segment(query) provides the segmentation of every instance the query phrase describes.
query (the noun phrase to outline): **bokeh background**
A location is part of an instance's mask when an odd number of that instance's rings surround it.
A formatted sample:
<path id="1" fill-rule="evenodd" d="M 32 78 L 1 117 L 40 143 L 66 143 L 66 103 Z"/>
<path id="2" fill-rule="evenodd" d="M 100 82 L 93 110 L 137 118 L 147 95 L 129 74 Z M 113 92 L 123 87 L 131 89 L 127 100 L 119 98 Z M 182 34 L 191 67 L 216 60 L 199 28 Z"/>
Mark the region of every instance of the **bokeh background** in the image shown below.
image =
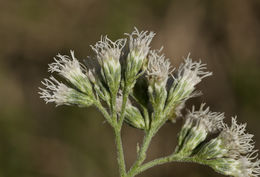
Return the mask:
<path id="1" fill-rule="evenodd" d="M 101 34 L 106 34 L 113 39 L 121 38 L 125 32 L 131 32 L 135 26 L 142 30 L 152 30 L 158 33 L 152 44 L 152 48 L 159 48 L 163 45 L 166 56 L 170 58 L 173 64 L 177 66 L 190 51 L 192 59 L 200 59 L 208 64 L 208 68 L 214 72 L 213 76 L 204 80 L 198 88 L 204 92 L 202 97 L 193 99 L 188 102 L 188 107 L 193 104 L 198 105 L 202 102 L 206 102 L 214 111 L 226 112 L 228 123 L 231 116 L 238 115 L 239 122 L 248 122 L 248 131 L 255 134 L 256 148 L 260 149 L 260 78 L 260 0 L 127 0 L 4 0 L 0 0 L 0 177 L 111 177 L 118 176 L 113 132 L 97 110 L 93 108 L 86 109 L 62 106 L 55 108 L 54 104 L 46 105 L 37 93 L 42 79 L 49 76 L 47 72 L 47 64 L 53 61 L 53 57 L 58 53 L 69 54 L 70 49 L 75 50 L 76 57 L 81 60 L 90 55 L 94 55 L 89 46 L 99 40 Z M 194 164 L 177 164 L 172 163 L 151 169 L 139 176 L 154 177 L 182 177 L 218 177 L 222 176 L 207 167 Z M 167 123 L 155 138 L 149 151 L 148 160 L 168 154 L 173 150 L 176 141 L 176 135 L 183 121 L 179 120 L 176 124 Z M 136 156 L 136 143 L 142 141 L 142 132 L 126 125 L 123 134 L 123 138 L 128 168 Z"/>

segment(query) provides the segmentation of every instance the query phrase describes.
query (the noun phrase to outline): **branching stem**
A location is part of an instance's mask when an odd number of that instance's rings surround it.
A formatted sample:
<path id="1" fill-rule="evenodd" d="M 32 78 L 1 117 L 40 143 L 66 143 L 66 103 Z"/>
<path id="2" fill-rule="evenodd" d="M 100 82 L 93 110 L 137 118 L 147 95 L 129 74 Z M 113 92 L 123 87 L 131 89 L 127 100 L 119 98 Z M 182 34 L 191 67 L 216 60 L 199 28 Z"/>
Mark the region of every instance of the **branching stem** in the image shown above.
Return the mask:
<path id="1" fill-rule="evenodd" d="M 121 113 L 119 118 L 116 122 L 116 125 L 113 126 L 114 128 L 116 139 L 117 152 L 117 156 L 119 168 L 120 175 L 121 177 L 125 177 L 126 175 L 126 171 L 124 155 L 122 140 L 121 135 L 121 131 L 125 115 L 125 111 L 126 107 L 127 99 L 129 95 L 129 91 L 126 89 L 127 87 L 127 83 L 126 86 L 124 90 L 123 93 L 123 99 L 121 109 Z"/>

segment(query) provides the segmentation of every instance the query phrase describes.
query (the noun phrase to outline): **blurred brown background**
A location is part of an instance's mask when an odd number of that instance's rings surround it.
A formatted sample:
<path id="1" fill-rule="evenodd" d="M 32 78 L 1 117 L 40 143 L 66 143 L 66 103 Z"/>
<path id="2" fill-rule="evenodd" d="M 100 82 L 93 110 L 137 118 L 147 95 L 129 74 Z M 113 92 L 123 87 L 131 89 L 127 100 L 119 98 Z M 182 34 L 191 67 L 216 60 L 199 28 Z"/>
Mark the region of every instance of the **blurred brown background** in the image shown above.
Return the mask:
<path id="1" fill-rule="evenodd" d="M 77 58 L 82 59 L 93 54 L 89 46 L 97 41 L 102 34 L 108 34 L 110 38 L 115 39 L 122 37 L 124 32 L 131 32 L 135 26 L 142 30 L 154 30 L 157 34 L 152 46 L 158 48 L 163 45 L 166 56 L 172 59 L 172 63 L 177 66 L 190 51 L 192 59 L 202 59 L 214 73 L 212 77 L 205 79 L 199 87 L 204 93 L 202 97 L 190 100 L 188 106 L 192 104 L 198 105 L 202 102 L 206 102 L 215 111 L 226 112 L 228 122 L 233 115 L 238 115 L 239 122 L 248 122 L 248 131 L 255 134 L 256 148 L 260 149 L 260 131 L 259 127 L 260 103 L 260 0 L 130 0 L 126 1 L 112 0 L 0 0 L 0 6 L 0 154 L 0 177 L 113 177 L 118 176 L 114 141 L 112 132 L 108 124 L 104 123 L 100 113 L 93 108 L 85 109 L 63 106 L 56 108 L 54 104 L 45 105 L 37 93 L 42 79 L 49 76 L 47 72 L 47 65 L 57 53 L 68 54 L 70 49 L 74 49 Z M 221 176 L 209 168 L 194 164 L 177 164 L 173 163 L 154 168 L 140 175 L 148 177 L 182 177 L 216 177 Z M 176 140 L 176 134 L 180 128 L 181 120 L 174 124 L 166 124 L 154 139 L 150 150 L 148 160 L 165 155 L 173 151 Z M 136 141 L 141 141 L 142 132 L 138 130 L 125 126 L 123 137 L 128 168 L 135 158 Z"/>

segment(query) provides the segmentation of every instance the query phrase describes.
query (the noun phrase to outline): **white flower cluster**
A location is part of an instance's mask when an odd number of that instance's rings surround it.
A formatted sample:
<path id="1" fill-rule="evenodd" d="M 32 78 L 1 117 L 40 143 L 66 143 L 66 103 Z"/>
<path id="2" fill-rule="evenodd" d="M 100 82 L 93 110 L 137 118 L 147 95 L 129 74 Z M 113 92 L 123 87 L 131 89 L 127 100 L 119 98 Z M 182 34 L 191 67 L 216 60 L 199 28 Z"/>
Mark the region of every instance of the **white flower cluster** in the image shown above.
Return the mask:
<path id="1" fill-rule="evenodd" d="M 178 139 L 178 153 L 182 154 L 186 156 L 189 156 L 193 151 L 200 143 L 204 141 L 209 133 L 214 133 L 219 130 L 221 129 L 223 118 L 224 120 L 224 114 L 222 113 L 215 112 L 211 112 L 208 106 L 205 110 L 204 108 L 205 104 L 201 104 L 199 111 L 195 111 L 195 107 L 193 107 L 191 111 L 189 111 L 185 118 L 185 123 L 182 128 L 182 129 L 179 134 Z"/>
<path id="2" fill-rule="evenodd" d="M 219 170 L 220 163 L 212 163 L 215 161 L 211 159 L 225 159 L 222 165 L 230 166 L 231 168 L 222 171 L 223 174 L 229 175 L 237 177 L 252 177 L 260 175 L 260 160 L 256 159 L 258 155 L 256 154 L 256 150 L 254 150 L 254 146 L 253 135 L 245 132 L 246 124 L 237 124 L 236 118 L 232 118 L 232 123 L 230 127 L 224 123 L 221 131 L 218 137 L 206 143 L 199 153 L 200 156 L 204 157 L 208 160 L 211 160 L 212 166 L 215 169 Z M 211 147 L 211 152 L 208 151 Z"/>
<path id="3" fill-rule="evenodd" d="M 213 74 L 207 70 L 206 65 L 201 62 L 192 61 L 189 55 L 174 74 L 174 69 L 170 64 L 170 60 L 161 53 L 162 49 L 158 50 L 151 50 L 150 45 L 155 34 L 154 32 L 143 31 L 139 32 L 136 28 L 132 33 L 126 34 L 129 39 L 121 39 L 114 41 L 110 40 L 107 36 L 101 38 L 95 45 L 91 47 L 95 53 L 94 60 L 90 61 L 94 66 L 86 64 L 86 66 L 80 63 L 76 58 L 73 51 L 71 51 L 71 56 L 62 55 L 58 54 L 53 63 L 49 64 L 48 72 L 56 73 L 64 79 L 67 83 L 60 82 L 52 76 L 42 82 L 45 88 L 40 88 L 40 96 L 46 103 L 53 102 L 57 105 L 75 105 L 83 107 L 94 105 L 102 112 L 108 123 L 120 133 L 123 121 L 124 122 L 147 133 L 146 138 L 151 139 L 163 125 L 168 120 L 176 120 L 176 116 L 182 116 L 181 111 L 185 106 L 185 102 L 190 98 L 198 95 L 199 91 L 196 91 L 196 86 L 205 78 Z M 249 134 L 245 132 L 246 125 L 237 123 L 236 118 L 232 118 L 232 124 L 229 126 L 223 122 L 224 114 L 217 112 L 211 112 L 203 103 L 198 111 L 193 107 L 188 113 L 185 118 L 185 122 L 178 136 L 178 144 L 174 155 L 178 156 L 179 160 L 185 160 L 189 159 L 202 164 L 208 165 L 217 171 L 223 174 L 238 177 L 255 177 L 260 175 L 260 161 L 255 159 L 257 156 L 254 147 L 253 135 Z M 149 144 L 144 141 L 145 147 L 141 149 L 139 155 L 141 159 L 138 163 L 145 159 L 145 149 Z M 93 63 L 97 63 L 96 67 Z"/>
<path id="4" fill-rule="evenodd" d="M 186 156 L 191 156 L 195 158 L 199 161 L 202 161 L 206 164 L 210 166 L 217 171 L 223 174 L 238 177 L 249 177 L 258 176 L 260 173 L 260 161 L 254 159 L 258 156 L 253 156 L 255 153 L 252 137 L 254 136 L 245 132 L 246 124 L 237 124 L 236 118 L 232 118 L 232 123 L 230 127 L 223 122 L 224 114 L 211 112 L 210 113 L 209 108 L 203 110 L 204 105 L 203 103 L 199 111 L 195 111 L 194 109 L 187 114 L 184 124 L 178 138 L 178 144 L 177 153 Z M 217 137 L 212 139 L 207 142 L 206 139 L 209 133 L 219 133 Z"/>

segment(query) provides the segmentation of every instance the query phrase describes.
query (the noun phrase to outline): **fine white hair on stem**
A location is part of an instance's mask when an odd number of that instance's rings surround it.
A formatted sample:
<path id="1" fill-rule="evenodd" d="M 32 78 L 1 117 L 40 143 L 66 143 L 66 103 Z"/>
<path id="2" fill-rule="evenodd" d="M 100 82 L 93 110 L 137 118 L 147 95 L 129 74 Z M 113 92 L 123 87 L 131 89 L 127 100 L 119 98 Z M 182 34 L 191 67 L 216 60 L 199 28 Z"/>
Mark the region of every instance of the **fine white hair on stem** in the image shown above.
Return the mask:
<path id="1" fill-rule="evenodd" d="M 234 117 L 232 119 L 232 123 L 230 127 L 228 125 L 224 124 L 223 125 L 223 130 L 220 135 L 220 137 L 222 140 L 225 146 L 229 151 L 229 155 L 232 156 L 237 156 L 241 154 L 245 154 L 250 152 L 253 151 L 254 147 L 254 143 L 252 139 L 253 137 L 253 135 L 245 132 L 246 130 L 246 124 L 238 124 L 236 119 L 238 118 Z"/>
<path id="2" fill-rule="evenodd" d="M 106 36 L 102 37 L 102 35 L 100 41 L 99 41 L 93 46 L 91 45 L 92 50 L 97 54 L 97 58 L 101 66 L 104 61 L 103 60 L 119 60 L 121 53 L 122 48 L 125 46 L 126 40 L 127 39 L 119 39 L 114 42 L 111 40 Z"/>
<path id="3" fill-rule="evenodd" d="M 164 54 L 160 54 L 161 50 L 161 49 L 159 50 L 154 50 L 150 51 L 149 56 L 149 58 L 147 70 L 147 74 L 148 78 L 152 78 L 161 83 L 162 83 L 166 84 L 168 77 L 173 71 L 174 69 L 171 68 L 171 65 L 169 59 L 165 59 L 165 55 Z"/>
<path id="4" fill-rule="evenodd" d="M 155 35 L 155 33 L 151 31 L 152 32 L 144 31 L 140 31 L 140 33 L 136 27 L 135 27 L 133 32 L 131 34 L 125 33 L 125 35 L 129 36 L 129 47 L 130 51 L 131 51 L 140 56 L 137 58 L 144 59 L 146 57 L 149 52 L 150 48 L 149 46 L 152 40 Z"/>
<path id="5" fill-rule="evenodd" d="M 211 132 L 213 133 L 217 131 L 221 130 L 223 124 L 224 114 L 224 113 L 215 112 L 211 112 L 209 107 L 208 107 L 204 109 L 204 108 L 206 104 L 204 102 L 202 105 L 201 103 L 200 109 L 196 111 L 195 108 L 195 106 L 193 106 L 191 111 L 189 111 L 186 118 L 191 119 L 195 122 L 195 125 L 202 126 L 206 129 L 207 132 Z"/>

